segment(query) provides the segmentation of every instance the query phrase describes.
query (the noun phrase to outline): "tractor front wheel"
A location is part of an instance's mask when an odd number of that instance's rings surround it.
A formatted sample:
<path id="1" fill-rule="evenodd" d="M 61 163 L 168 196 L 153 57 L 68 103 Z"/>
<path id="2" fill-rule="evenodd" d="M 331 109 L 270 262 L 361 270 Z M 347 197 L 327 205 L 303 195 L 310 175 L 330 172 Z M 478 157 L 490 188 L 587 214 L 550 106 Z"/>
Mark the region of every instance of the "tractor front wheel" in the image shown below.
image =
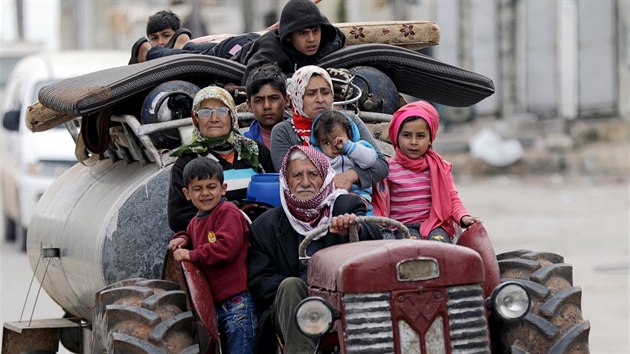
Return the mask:
<path id="1" fill-rule="evenodd" d="M 529 313 L 521 321 L 503 323 L 500 338 L 503 353 L 547 353 L 551 354 L 570 353 L 589 354 L 588 337 L 590 326 L 589 322 L 583 320 L 581 306 L 581 288 L 573 285 L 571 265 L 564 263 L 563 257 L 556 254 L 521 250 L 497 255 L 501 278 L 501 282 L 512 281 L 519 283 L 527 289 L 531 297 L 531 305 Z"/>

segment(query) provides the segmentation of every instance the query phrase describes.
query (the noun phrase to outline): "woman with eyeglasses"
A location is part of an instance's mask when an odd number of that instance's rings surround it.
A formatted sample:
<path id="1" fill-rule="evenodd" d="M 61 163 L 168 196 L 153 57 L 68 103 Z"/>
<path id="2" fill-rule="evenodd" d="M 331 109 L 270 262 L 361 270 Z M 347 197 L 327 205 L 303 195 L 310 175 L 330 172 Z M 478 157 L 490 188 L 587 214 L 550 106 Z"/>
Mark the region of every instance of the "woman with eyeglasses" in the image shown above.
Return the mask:
<path id="1" fill-rule="evenodd" d="M 219 162 L 224 171 L 224 178 L 227 185 L 227 191 L 225 197 L 229 200 L 242 200 L 246 198 L 247 187 L 252 176 L 258 173 L 275 172 L 268 149 L 263 144 L 243 136 L 238 129 L 235 103 L 231 95 L 224 89 L 214 86 L 209 86 L 199 91 L 194 97 L 192 111 L 192 120 L 195 127 L 192 136 L 192 143 L 180 147 L 172 152 L 171 156 L 178 157 L 172 167 L 168 199 L 168 211 L 169 225 L 174 232 L 185 231 L 190 220 L 196 214 L 197 210 L 193 204 L 185 198 L 182 190 L 185 186 L 182 175 L 184 168 L 188 162 L 199 156 L 205 156 Z"/>

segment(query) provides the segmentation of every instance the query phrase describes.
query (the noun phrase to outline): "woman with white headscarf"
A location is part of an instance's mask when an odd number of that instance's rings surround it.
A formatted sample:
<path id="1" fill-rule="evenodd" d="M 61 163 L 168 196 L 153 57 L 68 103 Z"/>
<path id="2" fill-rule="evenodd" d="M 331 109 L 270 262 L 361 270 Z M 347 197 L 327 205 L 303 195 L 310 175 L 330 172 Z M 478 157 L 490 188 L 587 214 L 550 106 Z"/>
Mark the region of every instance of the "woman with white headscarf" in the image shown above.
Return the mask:
<path id="1" fill-rule="evenodd" d="M 308 65 L 298 69 L 292 76 L 288 89 L 292 105 L 292 118 L 274 126 L 271 139 L 271 155 L 275 169 L 279 169 L 283 158 L 291 146 L 296 145 L 311 146 L 310 137 L 312 124 L 317 115 L 327 110 L 333 109 L 333 87 L 331 78 L 326 70 L 317 66 Z M 388 167 L 385 157 L 379 152 L 377 160 L 373 166 L 367 169 L 356 167 L 335 176 L 334 182 L 336 187 L 350 190 L 353 184 L 358 184 L 362 188 L 366 188 L 385 178 L 388 174 Z M 351 117 L 354 124 L 359 128 L 360 140 L 365 140 L 373 146 L 378 146 L 375 140 L 363 122 L 353 113 Z"/>
<path id="2" fill-rule="evenodd" d="M 215 86 L 209 86 L 199 91 L 193 99 L 192 118 L 195 127 L 192 138 L 192 143 L 184 145 L 173 151 L 170 155 L 178 157 L 171 170 L 171 177 L 168 200 L 168 213 L 169 225 L 174 232 L 186 230 L 189 221 L 198 210 L 184 196 L 182 190 L 185 186 L 182 176 L 185 165 L 190 161 L 199 156 L 205 156 L 219 162 L 224 170 L 224 175 L 228 188 L 226 195 L 227 200 L 242 200 L 246 198 L 247 187 L 253 175 L 264 172 L 275 172 L 268 149 L 261 143 L 245 137 L 239 132 L 235 103 L 231 95 L 225 89 Z"/>

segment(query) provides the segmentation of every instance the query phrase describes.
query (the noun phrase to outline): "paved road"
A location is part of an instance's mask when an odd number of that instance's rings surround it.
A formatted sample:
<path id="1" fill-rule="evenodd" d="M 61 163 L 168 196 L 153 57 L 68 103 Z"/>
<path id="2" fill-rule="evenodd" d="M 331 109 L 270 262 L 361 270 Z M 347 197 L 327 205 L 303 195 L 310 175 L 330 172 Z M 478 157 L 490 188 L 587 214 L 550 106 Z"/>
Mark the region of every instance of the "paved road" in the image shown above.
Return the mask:
<path id="1" fill-rule="evenodd" d="M 462 199 L 471 213 L 482 218 L 495 247 L 497 253 L 520 249 L 526 249 L 559 253 L 574 267 L 574 283 L 583 289 L 582 302 L 584 317 L 591 322 L 590 342 L 592 354 L 629 353 L 629 281 L 630 213 L 628 180 L 565 179 L 555 176 L 523 179 L 505 177 L 459 180 L 458 185 Z M 0 321 L 18 320 L 32 274 L 26 256 L 15 252 L 11 244 L 2 243 L 2 259 L 0 263 L 2 280 Z M 44 318 L 59 316 L 62 312 L 43 291 L 33 317 Z"/>
<path id="2" fill-rule="evenodd" d="M 477 182 L 464 182 L 457 184 L 467 209 L 483 219 L 497 253 L 520 249 L 553 252 L 563 255 L 566 263 L 572 264 L 574 284 L 582 287 L 582 300 L 583 316 L 591 322 L 590 341 L 592 353 L 630 353 L 629 324 L 630 224 L 630 191 L 628 180 L 600 181 L 586 179 L 566 180 L 559 177 L 548 177 L 524 180 L 501 177 Z"/>

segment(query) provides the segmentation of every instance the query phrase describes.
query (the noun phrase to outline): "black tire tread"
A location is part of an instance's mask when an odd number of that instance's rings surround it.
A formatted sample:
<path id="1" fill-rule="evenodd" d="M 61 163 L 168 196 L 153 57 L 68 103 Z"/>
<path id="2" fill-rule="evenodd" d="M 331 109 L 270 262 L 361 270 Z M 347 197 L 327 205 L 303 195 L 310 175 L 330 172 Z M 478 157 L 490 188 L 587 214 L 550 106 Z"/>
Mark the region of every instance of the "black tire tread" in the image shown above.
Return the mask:
<path id="1" fill-rule="evenodd" d="M 561 306 L 567 306 L 568 303 L 571 303 L 576 306 L 581 308 L 581 288 L 575 286 L 557 293 L 554 297 L 550 299 L 546 302 L 540 307 L 540 312 L 548 318 L 552 317 L 555 312 L 556 314 Z"/>
<path id="2" fill-rule="evenodd" d="M 559 354 L 577 352 L 577 351 L 584 352 L 584 351 L 588 352 L 588 348 L 576 348 L 572 345 L 575 343 L 587 343 L 590 326 L 590 321 L 584 321 L 574 327 L 568 332 L 549 350 L 549 354 Z"/>
<path id="3" fill-rule="evenodd" d="M 564 263 L 564 257 L 553 253 L 520 250 L 497 255 L 501 276 L 501 281 L 512 281 L 523 285 L 531 295 L 531 304 L 530 311 L 523 320 L 504 324 L 503 328 L 502 339 L 503 352 L 536 354 L 541 353 L 589 353 L 588 340 L 588 335 L 590 328 L 589 322 L 583 320 L 581 306 L 581 288 L 573 285 L 572 265 Z"/>
<path id="4" fill-rule="evenodd" d="M 519 279 L 518 282 L 520 285 L 524 286 L 530 295 L 538 298 L 543 298 L 547 296 L 549 292 L 548 288 L 538 283 L 532 281 Z M 508 281 L 513 281 L 513 279 L 505 278 L 501 278 L 501 283 Z"/>
<path id="5" fill-rule="evenodd" d="M 536 281 L 542 283 L 547 282 L 551 278 L 555 276 L 561 277 L 571 284 L 573 283 L 572 272 L 572 266 L 568 264 L 560 263 L 562 264 L 554 264 L 542 267 L 531 275 L 531 278 Z"/>
<path id="6" fill-rule="evenodd" d="M 531 251 L 522 249 L 518 250 L 515 250 L 507 252 L 506 252 L 496 255 L 497 260 L 499 261 L 507 259 L 518 258 L 522 258 L 522 256 L 526 254 L 531 253 Z"/>
<path id="7" fill-rule="evenodd" d="M 142 354 L 167 354 L 166 351 L 145 341 L 143 341 L 133 336 L 121 333 L 112 333 L 113 343 L 113 349 L 114 353 Z"/>
<path id="8" fill-rule="evenodd" d="M 193 331 L 194 319 L 191 312 L 183 312 L 170 318 L 157 325 L 150 335 L 150 339 L 154 342 L 170 343 L 172 337 L 178 335 L 179 332 L 184 331 Z"/>
<path id="9" fill-rule="evenodd" d="M 108 331 L 114 330 L 118 326 L 130 322 L 137 326 L 139 324 L 152 327 L 156 326 L 161 320 L 160 316 L 155 313 L 155 312 L 131 305 L 106 305 L 106 312 L 108 319 Z"/>
<path id="10" fill-rule="evenodd" d="M 93 353 L 159 353 L 178 354 L 186 352 L 199 352 L 194 333 L 194 321 L 192 313 L 186 307 L 186 293 L 180 290 L 178 285 L 172 282 L 160 280 L 135 279 L 122 281 L 111 285 L 97 293 L 94 310 L 93 335 L 94 340 L 92 349 Z"/>
<path id="11" fill-rule="evenodd" d="M 180 290 L 171 290 L 156 294 L 149 297 L 143 302 L 142 307 L 156 312 L 164 319 L 168 318 L 187 309 L 186 296 L 187 296 L 185 292 Z"/>

